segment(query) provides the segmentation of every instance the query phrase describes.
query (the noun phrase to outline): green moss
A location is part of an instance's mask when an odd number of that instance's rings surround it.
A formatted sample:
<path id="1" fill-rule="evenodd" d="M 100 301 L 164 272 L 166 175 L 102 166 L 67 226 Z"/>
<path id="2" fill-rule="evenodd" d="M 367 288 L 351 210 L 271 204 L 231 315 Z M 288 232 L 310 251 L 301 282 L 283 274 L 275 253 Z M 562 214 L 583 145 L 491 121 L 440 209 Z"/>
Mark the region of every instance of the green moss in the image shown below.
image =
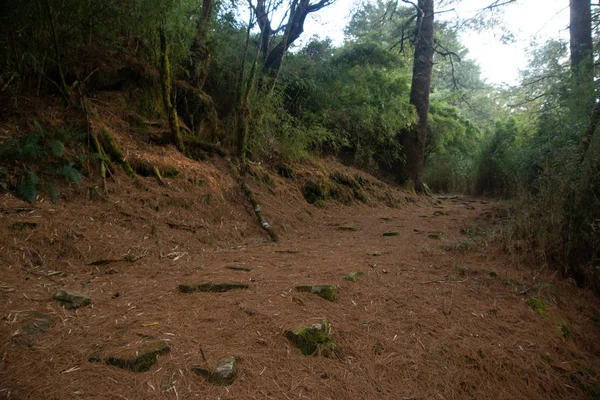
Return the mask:
<path id="1" fill-rule="evenodd" d="M 244 289 L 248 289 L 249 286 L 246 284 L 239 284 L 235 283 L 223 282 L 219 283 L 207 282 L 208 283 L 192 284 L 180 284 L 179 287 L 180 292 L 185 293 L 191 293 L 195 291 L 204 292 L 214 292 L 219 293 L 234 290 Z"/>
<path id="2" fill-rule="evenodd" d="M 180 173 L 180 172 L 177 168 L 173 167 L 163 167 L 162 169 L 161 167 L 162 176 L 165 178 L 170 178 L 178 176 Z"/>
<path id="3" fill-rule="evenodd" d="M 401 233 L 397 232 L 387 232 L 383 233 L 384 238 L 385 237 L 390 237 L 397 236 Z"/>
<path id="4" fill-rule="evenodd" d="M 313 286 L 305 285 L 299 285 L 301 286 L 296 286 L 296 290 L 300 292 L 307 292 L 315 294 L 329 301 L 334 302 L 337 298 L 339 291 L 338 286 L 334 285 L 311 285 Z"/>
<path id="5" fill-rule="evenodd" d="M 573 335 L 573 333 L 571 329 L 566 322 L 562 321 L 561 321 L 560 325 L 558 328 L 560 334 L 565 338 L 571 338 Z"/>
<path id="6" fill-rule="evenodd" d="M 429 234 L 428 237 L 429 239 L 440 240 L 441 240 L 441 235 L 437 234 Z"/>
<path id="7" fill-rule="evenodd" d="M 544 302 L 534 297 L 532 297 L 527 300 L 527 305 L 528 305 L 539 315 L 543 317 L 548 317 L 548 314 L 545 308 L 545 306 Z"/>
<path id="8" fill-rule="evenodd" d="M 353 271 L 348 274 L 343 276 L 342 278 L 345 280 L 353 282 L 356 282 L 358 277 L 362 275 L 363 275 L 363 273 L 359 271 Z"/>
<path id="9" fill-rule="evenodd" d="M 351 226 L 340 226 L 338 229 L 341 231 L 358 231 L 358 228 Z"/>
<path id="10" fill-rule="evenodd" d="M 330 324 L 326 321 L 322 321 L 322 322 L 294 330 L 288 330 L 285 334 L 287 339 L 291 341 L 304 355 L 313 356 L 321 354 L 325 356 L 333 355 L 333 354 L 336 349 L 336 345 L 333 339 L 330 335 Z"/>
<path id="11" fill-rule="evenodd" d="M 125 158 L 120 148 L 116 142 L 113 136 L 104 128 L 102 128 L 101 133 L 102 133 L 101 138 L 104 148 L 112 158 L 120 164 L 128 175 L 133 178 L 136 178 L 136 175 L 129 162 Z"/>

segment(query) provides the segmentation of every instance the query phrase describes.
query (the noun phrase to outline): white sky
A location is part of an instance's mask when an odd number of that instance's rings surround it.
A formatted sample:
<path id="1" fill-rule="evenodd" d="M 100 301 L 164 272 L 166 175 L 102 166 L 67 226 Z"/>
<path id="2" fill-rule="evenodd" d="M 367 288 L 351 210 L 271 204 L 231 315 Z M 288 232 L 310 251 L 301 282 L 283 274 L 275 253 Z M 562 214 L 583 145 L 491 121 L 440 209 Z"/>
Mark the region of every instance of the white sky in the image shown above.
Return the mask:
<path id="1" fill-rule="evenodd" d="M 464 32 L 461 36 L 462 42 L 469 50 L 469 58 L 475 59 L 481 65 L 483 78 L 493 84 L 518 84 L 519 69 L 525 68 L 527 63 L 527 49 L 532 41 L 541 44 L 552 38 L 568 39 L 569 9 L 569 0 L 518 0 L 517 2 L 502 7 L 504 24 L 514 35 L 516 41 L 509 44 L 502 44 L 499 37 L 495 37 L 495 32 Z M 351 9 L 357 0 L 337 0 L 336 3 L 316 13 L 310 15 L 305 24 L 305 31 L 301 39 L 305 40 L 317 34 L 322 38 L 330 37 L 337 46 L 342 43 L 344 38 L 343 29 L 349 20 Z M 455 8 L 456 12 L 436 15 L 439 19 L 467 18 L 476 14 L 478 10 L 492 3 L 494 0 L 461 0 L 451 7 L 447 7 L 443 9 Z"/>

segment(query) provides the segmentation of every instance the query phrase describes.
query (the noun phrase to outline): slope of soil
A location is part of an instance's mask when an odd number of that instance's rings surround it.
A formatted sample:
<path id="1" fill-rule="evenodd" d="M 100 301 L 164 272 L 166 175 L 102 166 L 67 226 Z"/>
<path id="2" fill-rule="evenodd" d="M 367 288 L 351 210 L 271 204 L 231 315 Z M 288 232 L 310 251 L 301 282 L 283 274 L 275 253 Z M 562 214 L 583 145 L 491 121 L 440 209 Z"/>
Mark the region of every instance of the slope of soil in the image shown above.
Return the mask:
<path id="1" fill-rule="evenodd" d="M 129 178 L 121 177 L 121 184 L 111 184 L 108 199 L 88 200 L 86 196 L 73 194 L 69 202 L 25 204 L 7 194 L 0 200 L 1 253 L 0 397 L 15 399 L 184 399 L 203 398 L 222 399 L 283 398 L 346 399 L 355 398 L 426 399 L 490 398 L 507 399 L 584 399 L 598 396 L 599 320 L 600 304 L 592 293 L 556 279 L 550 273 L 517 266 L 478 232 L 487 228 L 502 214 L 495 203 L 457 198 L 412 202 L 392 208 L 375 201 L 347 206 L 331 201 L 322 209 L 305 204 L 297 186 L 276 178 L 269 184 L 254 185 L 267 214 L 281 231 L 281 243 L 269 243 L 238 191 L 226 184 L 221 197 L 187 186 L 182 178 L 165 191 L 146 178 L 142 189 L 127 183 Z M 117 341 L 123 345 L 154 338 L 166 341 L 170 347 L 147 372 L 133 372 L 87 360 L 94 351 Z M 339 349 L 334 357 L 305 356 L 286 339 L 285 331 L 324 320 L 331 322 L 332 336 Z M 238 379 L 229 387 L 214 386 L 192 372 L 192 365 L 210 369 L 224 356 L 238 356 Z M 250 289 L 216 293 L 179 293 L 178 284 L 208 282 L 248 283 Z M 81 291 L 91 296 L 93 305 L 72 311 L 63 309 L 52 297 L 58 288 Z M 341 290 L 336 303 L 294 289 L 295 285 L 338 284 Z M 24 336 L 22 321 L 27 309 L 49 315 L 50 325 Z M 529 295 L 543 300 L 548 316 L 539 316 L 526 302 Z M 363 272 L 354 283 L 341 278 L 353 270 Z M 91 261 L 124 259 L 128 260 L 88 266 Z M 224 268 L 231 265 L 249 267 L 251 271 Z M 219 168 L 218 161 L 202 168 Z"/>
<path id="2" fill-rule="evenodd" d="M 179 169 L 178 177 L 165 179 L 163 187 L 152 177 L 131 179 L 118 169 L 108 181 L 106 194 L 94 168 L 82 186 L 63 188 L 60 201 L 54 205 L 43 195 L 32 206 L 4 193 L 0 202 L 0 398 L 21 399 L 361 399 L 466 399 L 576 399 L 599 398 L 600 302 L 592 293 L 560 280 L 547 271 L 520 265 L 493 244 L 505 211 L 493 202 L 461 198 L 419 199 L 363 173 L 328 160 L 295 166 L 292 179 L 277 176 L 272 165 L 252 164 L 247 182 L 281 241 L 273 244 L 258 226 L 252 209 L 224 160 L 215 156 L 202 163 L 185 158 L 171 146 L 150 145 L 143 129 L 133 127 L 140 117 L 130 113 L 117 92 L 100 94 L 89 103 L 94 117 L 80 129 L 107 127 L 130 161 Z M 56 111 L 60 106 L 31 101 L 0 124 L 3 142 L 15 132 L 27 132 L 30 117 L 44 125 L 62 126 L 79 117 Z M 336 351 L 305 357 L 286 337 L 286 331 L 328 320 Z M 231 386 L 216 386 L 191 370 L 210 371 L 227 356 L 236 356 L 238 375 Z M 91 297 L 91 305 L 68 311 L 52 298 L 59 289 L 75 291 Z M 195 285 L 206 282 L 244 284 L 249 288 L 217 293 L 205 292 L 181 293 L 179 284 Z M 337 300 L 333 303 L 312 293 L 296 291 L 296 285 L 339 285 Z M 331 197 L 308 205 L 301 190 L 308 182 Z M 342 277 L 356 271 L 356 283 Z M 154 351 L 150 356 L 139 354 L 144 348 Z"/>

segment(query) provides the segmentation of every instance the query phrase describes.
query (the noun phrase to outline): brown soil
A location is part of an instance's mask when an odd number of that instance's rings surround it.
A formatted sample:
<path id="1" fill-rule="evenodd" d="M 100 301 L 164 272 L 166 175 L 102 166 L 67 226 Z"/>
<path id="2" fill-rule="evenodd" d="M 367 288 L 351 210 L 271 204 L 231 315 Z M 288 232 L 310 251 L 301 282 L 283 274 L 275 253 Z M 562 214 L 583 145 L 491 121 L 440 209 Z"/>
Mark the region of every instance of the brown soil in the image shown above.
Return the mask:
<path id="1" fill-rule="evenodd" d="M 158 147 L 139 156 L 136 141 L 120 136 L 119 140 L 127 154 L 178 166 L 183 173 L 163 188 L 152 178 L 140 178 L 137 184 L 120 172 L 108 183 L 109 195 L 89 198 L 87 187 L 67 190 L 57 205 L 43 199 L 30 206 L 6 193 L 0 200 L 0 397 L 15 399 L 284 399 L 301 398 L 324 399 L 585 399 L 600 395 L 599 298 L 548 271 L 520 265 L 497 246 L 494 237 L 501 234 L 502 207 L 498 203 L 466 198 L 418 199 L 362 173 L 369 180 L 366 204 L 354 201 L 350 206 L 329 200 L 322 209 L 306 204 L 299 188 L 304 180 L 336 169 L 352 175 L 360 172 L 326 161 L 298 167 L 295 180 L 284 179 L 258 165 L 253 169 L 270 175 L 266 183 L 256 179 L 251 185 L 267 219 L 276 227 L 282 241 L 273 244 L 258 226 L 252 209 L 227 171 L 227 163 L 217 158 L 201 163 L 186 160 L 169 147 Z M 87 360 L 96 349 L 125 338 L 153 338 L 168 341 L 171 349 L 148 372 L 136 373 Z M 285 331 L 328 319 L 338 350 L 334 358 L 304 356 L 285 338 Z M 229 387 L 213 386 L 191 371 L 192 365 L 211 368 L 224 356 L 238 356 L 239 378 Z M 247 283 L 250 289 L 218 293 L 179 293 L 178 284 L 209 282 Z M 93 305 L 72 311 L 61 308 L 51 297 L 62 288 L 90 294 Z M 341 288 L 336 302 L 293 290 L 296 285 L 337 284 Z M 32 314 L 28 310 L 50 315 L 50 325 L 23 332 Z M 544 302 L 548 317 L 539 316 L 526 302 L 530 295 Z M 354 270 L 363 272 L 354 283 L 341 278 Z M 252 267 L 251 271 L 226 269 L 228 265 Z M 117 260 L 105 264 L 89 265 L 97 260 Z"/>

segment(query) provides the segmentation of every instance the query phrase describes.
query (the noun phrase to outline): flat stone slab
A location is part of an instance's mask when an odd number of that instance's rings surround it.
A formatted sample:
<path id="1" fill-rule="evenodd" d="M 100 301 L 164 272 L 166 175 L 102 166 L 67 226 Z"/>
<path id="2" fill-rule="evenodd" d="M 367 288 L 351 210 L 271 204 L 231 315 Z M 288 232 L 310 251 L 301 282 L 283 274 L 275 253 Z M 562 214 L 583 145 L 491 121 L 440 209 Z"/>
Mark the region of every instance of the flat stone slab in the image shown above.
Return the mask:
<path id="1" fill-rule="evenodd" d="M 253 267 L 249 267 L 233 265 L 226 265 L 224 268 L 232 270 L 237 271 L 251 272 L 253 269 Z"/>
<path id="2" fill-rule="evenodd" d="M 359 276 L 363 275 L 363 273 L 359 271 L 353 271 L 348 274 L 343 276 L 342 278 L 345 280 L 353 282 L 356 282 Z"/>
<path id="3" fill-rule="evenodd" d="M 315 294 L 325 299 L 326 300 L 334 302 L 337 298 L 339 291 L 339 287 L 336 285 L 300 285 L 295 287 L 296 290 L 300 292 L 306 292 Z"/>
<path id="4" fill-rule="evenodd" d="M 400 233 L 398 232 L 387 232 L 383 233 L 383 236 L 386 237 L 391 237 L 400 235 Z"/>
<path id="5" fill-rule="evenodd" d="M 17 315 L 18 320 L 20 324 L 19 333 L 13 336 L 13 340 L 19 343 L 29 347 L 33 346 L 35 341 L 43 336 L 51 326 L 50 316 L 37 311 L 30 310 L 30 311 L 19 312 Z"/>
<path id="6" fill-rule="evenodd" d="M 336 348 L 336 346 L 330 334 L 331 327 L 328 321 L 324 320 L 320 322 L 312 325 L 305 326 L 294 330 L 287 330 L 285 333 L 286 338 L 296 346 L 303 354 L 312 356 L 320 354 L 327 356 L 332 355 Z"/>
<path id="7" fill-rule="evenodd" d="M 229 356 L 219 359 L 215 368 L 213 371 L 198 366 L 194 366 L 191 368 L 193 372 L 202 377 L 212 384 L 223 386 L 229 386 L 234 382 L 237 376 L 237 361 L 235 356 Z"/>
<path id="8" fill-rule="evenodd" d="M 116 345 L 111 345 L 108 349 L 102 348 L 93 353 L 88 360 L 91 362 L 100 362 L 134 372 L 144 372 L 149 370 L 157 361 L 159 355 L 163 355 L 169 353 L 171 349 L 168 343 L 164 341 L 148 338 L 143 338 L 133 343 L 122 342 Z"/>
<path id="9" fill-rule="evenodd" d="M 233 290 L 248 289 L 249 285 L 245 284 L 225 282 L 218 283 L 210 282 L 206 283 L 194 284 L 179 284 L 179 290 L 183 293 L 191 293 L 196 291 L 203 292 L 217 292 L 217 293 L 230 291 Z"/>
<path id="10" fill-rule="evenodd" d="M 91 302 L 91 298 L 87 295 L 83 293 L 67 290 L 58 290 L 54 296 L 54 299 L 60 302 L 65 308 L 70 309 L 75 309 L 89 305 Z"/>

